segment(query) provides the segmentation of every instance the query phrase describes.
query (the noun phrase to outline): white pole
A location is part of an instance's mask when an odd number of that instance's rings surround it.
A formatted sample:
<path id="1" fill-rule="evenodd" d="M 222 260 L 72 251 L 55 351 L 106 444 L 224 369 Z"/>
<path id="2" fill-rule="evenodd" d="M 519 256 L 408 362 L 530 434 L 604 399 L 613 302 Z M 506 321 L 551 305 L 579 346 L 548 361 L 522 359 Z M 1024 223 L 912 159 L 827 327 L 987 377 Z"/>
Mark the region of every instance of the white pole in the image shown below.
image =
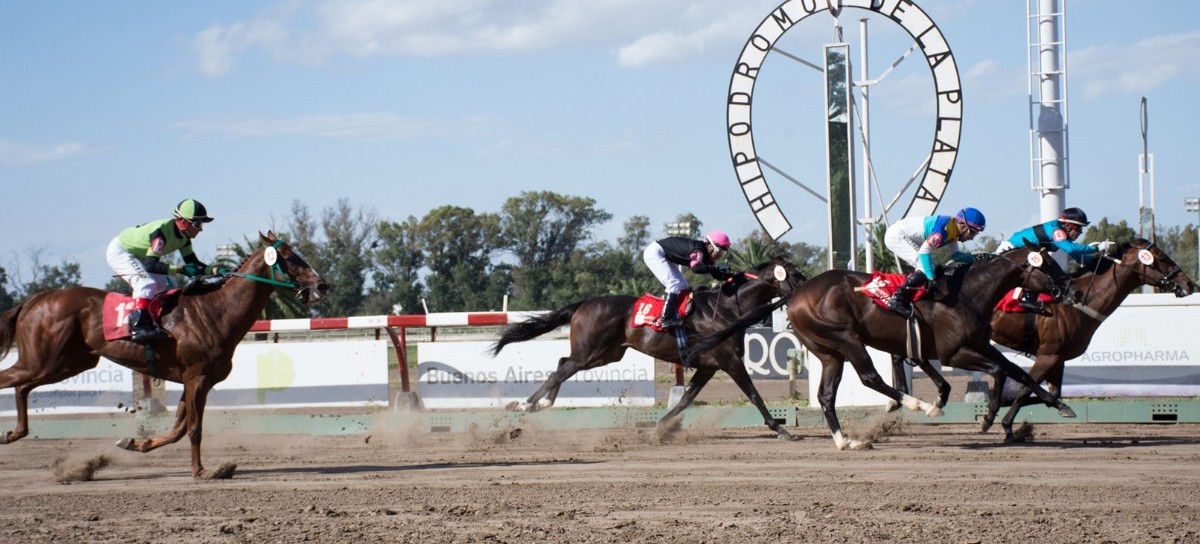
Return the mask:
<path id="1" fill-rule="evenodd" d="M 1041 157 L 1040 213 L 1042 222 L 1056 218 L 1065 207 L 1065 189 L 1063 172 L 1064 142 L 1064 131 L 1061 60 L 1059 54 L 1063 48 L 1059 45 L 1063 37 L 1059 35 L 1060 0 L 1039 0 L 1038 33 L 1040 46 L 1039 51 L 1040 96 L 1039 114 L 1037 119 Z"/>
<path id="2" fill-rule="evenodd" d="M 863 17 L 860 21 L 861 38 L 860 57 L 860 79 L 863 83 L 859 85 L 862 102 L 861 120 L 862 124 L 863 153 L 865 158 L 862 179 L 863 217 L 868 220 L 873 217 L 871 199 L 872 191 L 870 181 L 872 177 L 872 167 L 869 159 L 870 145 L 869 100 L 868 39 L 867 19 Z M 871 272 L 875 270 L 873 259 L 873 250 L 874 244 L 880 242 L 873 239 L 875 223 L 869 221 L 862 224 L 866 231 L 864 246 L 865 254 L 864 271 Z"/>

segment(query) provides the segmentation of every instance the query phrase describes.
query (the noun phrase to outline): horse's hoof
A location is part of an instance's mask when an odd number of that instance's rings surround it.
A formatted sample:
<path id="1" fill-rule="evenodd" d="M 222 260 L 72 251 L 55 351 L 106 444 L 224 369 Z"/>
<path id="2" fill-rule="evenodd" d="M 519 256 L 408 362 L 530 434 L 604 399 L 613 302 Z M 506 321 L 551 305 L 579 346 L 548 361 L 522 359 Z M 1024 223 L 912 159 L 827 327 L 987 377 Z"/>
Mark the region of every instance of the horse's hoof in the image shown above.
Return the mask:
<path id="1" fill-rule="evenodd" d="M 4 433 L 0 434 L 0 445 L 7 444 L 10 442 L 9 437 L 11 433 L 11 431 L 5 431 Z"/>
<path id="2" fill-rule="evenodd" d="M 851 450 L 859 451 L 872 450 L 874 445 L 871 442 L 867 441 L 851 440 L 848 446 Z"/>
<path id="3" fill-rule="evenodd" d="M 885 413 L 890 413 L 896 411 L 901 407 L 900 403 L 894 400 L 890 400 L 885 407 Z"/>
<path id="4" fill-rule="evenodd" d="M 803 437 L 794 436 L 789 433 L 785 431 L 780 430 L 778 433 L 777 438 L 782 441 L 800 441 Z"/>
<path id="5" fill-rule="evenodd" d="M 1067 405 L 1062 405 L 1059 409 L 1059 416 L 1066 418 L 1076 418 L 1077 416 L 1075 412 Z"/>
<path id="6" fill-rule="evenodd" d="M 132 451 L 134 442 L 132 438 L 126 438 L 117 442 L 115 445 L 119 448 Z"/>
<path id="7" fill-rule="evenodd" d="M 927 417 L 933 418 L 940 417 L 944 415 L 944 411 L 939 407 L 935 405 L 929 408 L 925 413 Z"/>
<path id="8" fill-rule="evenodd" d="M 985 419 L 981 421 L 980 429 L 980 433 L 987 433 L 990 428 L 994 423 L 994 421 Z"/>

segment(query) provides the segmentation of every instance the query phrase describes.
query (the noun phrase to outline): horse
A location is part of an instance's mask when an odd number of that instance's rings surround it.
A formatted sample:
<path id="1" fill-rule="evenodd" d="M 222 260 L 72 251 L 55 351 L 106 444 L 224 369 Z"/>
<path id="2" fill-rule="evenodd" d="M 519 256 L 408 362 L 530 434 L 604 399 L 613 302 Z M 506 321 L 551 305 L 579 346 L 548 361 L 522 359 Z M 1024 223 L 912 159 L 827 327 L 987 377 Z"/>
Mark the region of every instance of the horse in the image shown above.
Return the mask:
<path id="1" fill-rule="evenodd" d="M 1173 292 L 1178 297 L 1188 296 L 1195 291 L 1195 284 L 1161 248 L 1148 240 L 1136 238 L 1097 258 L 1095 269 L 1078 275 L 1071 280 L 1076 289 L 1083 294 L 1083 299 L 1075 304 L 1055 304 L 1047 306 L 1043 312 L 1013 313 L 994 308 L 992 318 L 992 339 L 995 343 L 1035 356 L 1035 361 L 1028 373 L 1039 383 L 1046 380 L 1048 391 L 1057 398 L 1060 394 L 1066 360 L 1082 356 L 1099 326 L 1138 286 L 1146 285 Z M 1012 403 L 1002 423 L 1007 443 L 1015 440 L 1012 427 L 1020 408 L 1034 400 L 1028 397 L 1029 390 L 1022 384 L 1006 392 L 1003 386 L 992 388 L 991 393 L 1002 398 L 989 398 L 989 410 L 982 420 L 981 431 L 986 432 L 996 417 L 999 406 Z M 951 388 L 942 375 L 924 359 L 911 362 L 920 367 L 939 389 L 938 406 L 944 406 Z M 907 391 L 907 384 L 894 372 L 894 381 L 902 391 Z M 894 369 L 900 369 L 904 358 L 897 357 L 893 362 Z"/>
<path id="2" fill-rule="evenodd" d="M 330 287 L 293 248 L 270 232 L 260 235 L 262 246 L 245 258 L 234 271 L 208 281 L 196 281 L 179 295 L 176 306 L 162 317 L 162 327 L 170 335 L 143 346 L 126 339 L 107 341 L 102 328 L 105 291 L 84 286 L 41 292 L 0 315 L 0 358 L 16 344 L 18 361 L 11 367 L 0 372 L 0 388 L 14 387 L 17 427 L 0 435 L 0 444 L 12 443 L 28 434 L 28 397 L 35 387 L 65 380 L 95 367 L 101 356 L 141 373 L 183 384 L 184 390 L 177 408 L 173 428 L 162 436 L 143 440 L 123 439 L 117 447 L 145 453 L 178 441 L 187 433 L 191 444 L 191 474 L 195 479 L 206 475 L 201 460 L 202 424 L 207 394 L 232 371 L 232 353 L 264 309 L 276 286 L 296 288 L 296 296 L 305 303 L 319 299 Z"/>
<path id="3" fill-rule="evenodd" d="M 844 437 L 835 410 L 837 390 L 847 358 L 858 373 L 863 384 L 911 409 L 933 417 L 941 415 L 941 408 L 901 392 L 886 384 L 876 371 L 865 347 L 870 346 L 885 352 L 906 354 L 910 341 L 909 320 L 881 306 L 858 291 L 871 280 L 871 274 L 844 270 L 829 270 L 811 279 L 795 290 L 786 302 L 788 318 L 798 339 L 822 362 L 822 374 L 818 398 L 837 449 L 871 449 L 872 443 Z M 914 336 L 922 340 L 916 348 L 927 358 L 937 357 L 952 364 L 961 358 L 977 357 L 991 362 L 997 375 L 1002 378 L 1011 375 L 1056 407 L 1064 417 L 1075 417 L 1074 411 L 1037 385 L 1032 378 L 989 343 L 991 311 L 996 302 L 1012 288 L 1020 286 L 1067 297 L 1068 275 L 1043 252 L 1033 248 L 1017 248 L 997 256 L 988 254 L 976 255 L 975 262 L 953 271 L 933 297 L 926 297 L 914 302 Z M 748 313 L 726 330 L 698 340 L 689 349 L 689 357 L 700 353 L 773 311 L 772 305 L 766 305 Z"/>
<path id="4" fill-rule="evenodd" d="M 531 340 L 565 325 L 570 325 L 570 354 L 559 359 L 557 368 L 531 396 L 516 409 L 533 411 L 553 405 L 561 384 L 580 371 L 597 368 L 620 360 L 628 348 L 670 363 L 681 363 L 680 348 L 672 332 L 630 326 L 637 297 L 626 295 L 607 295 L 579 301 L 538 317 L 511 325 L 503 331 L 491 350 L 494 357 L 508 344 Z M 704 334 L 721 329 L 739 317 L 739 312 L 758 306 L 776 297 L 786 298 L 806 278 L 793 264 L 781 258 L 774 258 L 730 277 L 716 290 L 699 290 L 695 292 L 691 310 L 683 325 L 687 331 Z M 689 406 L 718 369 L 728 374 L 764 417 L 765 424 L 782 439 L 794 439 L 769 412 L 752 382 L 743 362 L 743 335 L 737 335 L 706 354 L 692 365 L 696 370 L 679 402 L 657 422 L 660 432 L 670 431 L 677 415 Z"/>

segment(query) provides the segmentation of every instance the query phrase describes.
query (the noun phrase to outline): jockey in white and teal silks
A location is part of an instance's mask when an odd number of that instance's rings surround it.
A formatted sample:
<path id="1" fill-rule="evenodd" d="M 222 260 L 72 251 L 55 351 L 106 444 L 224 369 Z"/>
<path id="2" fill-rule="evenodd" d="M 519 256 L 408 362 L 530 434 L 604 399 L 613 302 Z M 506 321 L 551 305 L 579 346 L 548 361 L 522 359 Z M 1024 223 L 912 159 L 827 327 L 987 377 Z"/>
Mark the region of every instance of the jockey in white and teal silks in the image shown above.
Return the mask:
<path id="1" fill-rule="evenodd" d="M 933 250 L 944 247 L 952 252 L 951 260 L 969 261 L 974 257 L 959 250 L 958 243 L 972 239 L 986 228 L 986 218 L 979 210 L 972 208 L 963 208 L 954 217 L 944 216 L 913 217 L 900 220 L 888 227 L 884 237 L 885 246 L 899 258 L 915 269 L 908 277 L 889 302 L 891 309 L 907 317 L 911 314 L 911 300 L 915 290 L 936 280 L 936 270 L 932 258 Z"/>

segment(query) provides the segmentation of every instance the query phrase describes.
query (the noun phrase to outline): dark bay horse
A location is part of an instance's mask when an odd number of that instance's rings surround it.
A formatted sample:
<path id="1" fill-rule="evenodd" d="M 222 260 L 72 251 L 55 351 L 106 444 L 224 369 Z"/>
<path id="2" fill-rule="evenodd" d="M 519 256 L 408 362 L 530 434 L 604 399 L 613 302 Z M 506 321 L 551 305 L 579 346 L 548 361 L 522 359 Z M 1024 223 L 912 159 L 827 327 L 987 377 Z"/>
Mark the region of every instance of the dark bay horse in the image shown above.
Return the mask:
<path id="1" fill-rule="evenodd" d="M 1035 354 L 1035 362 L 1028 373 L 1039 382 L 1046 381 L 1050 392 L 1056 397 L 1060 395 L 1066 360 L 1075 358 L 1083 354 L 1104 318 L 1112 314 L 1133 290 L 1144 284 L 1173 292 L 1178 298 L 1195 293 L 1195 283 L 1159 246 L 1140 238 L 1117 247 L 1112 256 L 1104 255 L 1095 269 L 1072 280 L 1083 294 L 1082 302 L 1070 306 L 1054 304 L 1048 306 L 1046 315 L 1007 313 L 996 310 L 992 319 L 993 330 L 992 339 L 998 343 L 1022 352 Z M 1002 421 L 1007 441 L 1013 441 L 1012 425 L 1020 408 L 1031 401 L 1024 386 L 1019 386 L 1011 407 Z M 1026 325 L 1027 315 L 1034 315 L 1032 327 Z"/>
<path id="2" fill-rule="evenodd" d="M 638 296 L 610 295 L 579 301 L 542 316 L 508 326 L 493 346 L 492 353 L 497 354 L 508 344 L 531 340 L 565 325 L 570 325 L 570 355 L 560 358 L 557 368 L 519 409 L 532 411 L 553 405 L 560 386 L 579 371 L 597 368 L 622 359 L 627 349 L 631 348 L 660 360 L 673 363 L 681 362 L 679 348 L 672 332 L 658 332 L 648 327 L 631 327 L 631 314 Z M 691 312 L 683 325 L 691 334 L 708 334 L 728 326 L 744 312 L 764 304 L 776 297 L 785 298 L 805 280 L 803 275 L 791 262 L 776 258 L 756 266 L 750 271 L 734 275 L 716 290 L 696 290 Z M 692 365 L 696 370 L 679 402 L 659 422 L 659 429 L 666 432 L 677 415 L 687 408 L 718 369 L 727 373 L 762 414 L 766 425 L 784 439 L 793 438 L 771 415 L 749 377 L 743 362 L 743 334 L 738 334 L 707 352 Z"/>
<path id="3" fill-rule="evenodd" d="M 907 320 L 891 311 L 880 307 L 871 299 L 857 291 L 872 279 L 870 274 L 843 270 L 831 270 L 814 277 L 795 290 L 786 303 L 789 320 L 797 337 L 822 363 L 822 373 L 818 399 L 838 449 L 868 449 L 872 444 L 843 436 L 835 410 L 837 389 L 847 359 L 853 365 L 863 384 L 913 410 L 923 411 L 931 417 L 942 414 L 939 407 L 901 392 L 888 385 L 876 371 L 866 348 L 870 346 L 888 353 L 905 353 L 908 341 Z M 927 297 L 914 303 L 921 352 L 928 358 L 936 357 L 951 364 L 958 359 L 974 357 L 992 362 L 998 376 L 1013 376 L 1058 408 L 1065 417 L 1074 417 L 1072 410 L 1038 386 L 1028 374 L 1006 358 L 989 342 L 991 309 L 1010 289 L 1021 286 L 1062 296 L 1070 279 L 1054 261 L 1037 249 L 1017 248 L 998 256 L 978 255 L 975 262 L 950 274 L 934 297 Z M 687 355 L 691 356 L 711 347 L 738 328 L 744 328 L 772 310 L 769 305 L 746 315 L 726 331 L 694 342 Z"/>
<path id="4" fill-rule="evenodd" d="M 59 382 L 95 367 L 102 356 L 136 371 L 185 385 L 173 428 L 162 436 L 144 440 L 123 439 L 117 446 L 133 451 L 148 452 L 181 439 L 186 432 L 191 444 L 191 472 L 194 478 L 205 475 L 201 460 L 202 423 L 207 395 L 213 386 L 225 379 L 231 371 L 233 351 L 261 314 L 276 286 L 295 287 L 297 297 L 306 302 L 318 299 L 329 287 L 291 246 L 271 233 L 260 235 L 262 246 L 251 254 L 219 285 L 207 286 L 200 281 L 180 295 L 177 306 L 163 317 L 162 326 L 170 335 L 151 344 L 155 358 L 151 367 L 145 347 L 126 339 L 106 341 L 102 329 L 102 309 L 106 293 L 98 289 L 79 287 L 41 292 L 0 316 L 0 358 L 16 344 L 18 356 L 16 364 L 0 373 L 0 388 L 13 387 L 18 416 L 16 428 L 0 435 L 0 443 L 10 443 L 28 435 L 28 398 L 34 387 Z"/>

